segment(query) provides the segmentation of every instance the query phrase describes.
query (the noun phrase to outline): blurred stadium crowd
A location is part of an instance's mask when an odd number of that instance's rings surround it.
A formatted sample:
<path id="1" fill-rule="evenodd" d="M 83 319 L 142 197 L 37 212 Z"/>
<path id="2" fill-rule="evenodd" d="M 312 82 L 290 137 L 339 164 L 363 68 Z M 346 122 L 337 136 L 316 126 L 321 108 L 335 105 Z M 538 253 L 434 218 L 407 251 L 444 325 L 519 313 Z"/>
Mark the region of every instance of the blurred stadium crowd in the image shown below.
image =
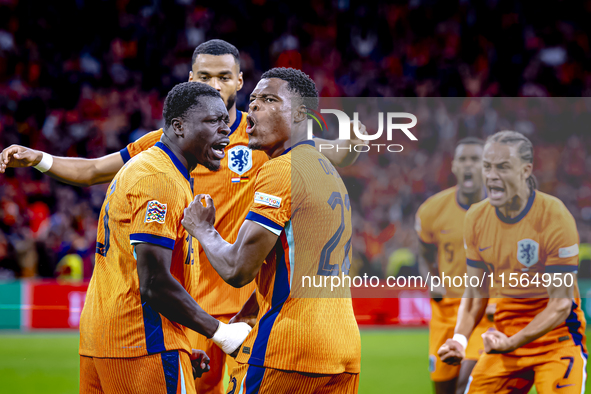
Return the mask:
<path id="1" fill-rule="evenodd" d="M 541 7 L 537 2 L 496 0 L 443 2 L 416 0 L 386 4 L 345 0 L 291 3 L 263 0 L 216 2 L 137 0 L 73 0 L 54 2 L 0 0 L 0 148 L 17 143 L 59 155 L 95 157 L 118 150 L 147 132 L 160 127 L 163 98 L 173 85 L 188 79 L 192 51 L 199 43 L 212 38 L 223 38 L 240 48 L 245 84 L 238 97 L 238 109 L 246 109 L 247 98 L 264 70 L 274 66 L 301 68 L 315 79 L 322 96 L 369 97 L 591 96 L 590 1 L 574 2 L 559 1 L 559 7 Z M 354 249 L 359 272 L 378 275 L 401 273 L 400 266 L 413 270 L 416 241 L 412 223 L 417 206 L 431 194 L 453 184 L 450 165 L 455 140 L 467 135 L 484 137 L 502 127 L 518 129 L 533 138 L 536 149 L 536 172 L 543 190 L 562 198 L 576 218 L 583 243 L 591 242 L 591 142 L 589 130 L 580 133 L 562 128 L 539 128 L 539 124 L 524 118 L 508 118 L 490 111 L 469 117 L 469 109 L 443 114 L 421 130 L 419 145 L 396 155 L 364 155 L 355 166 L 343 170 L 355 209 Z M 31 169 L 15 169 L 0 177 L 0 278 L 67 275 L 90 278 L 95 248 L 96 221 L 104 196 L 104 185 L 81 189 L 62 185 Z M 577 119 L 583 123 L 590 108 L 582 108 Z"/>

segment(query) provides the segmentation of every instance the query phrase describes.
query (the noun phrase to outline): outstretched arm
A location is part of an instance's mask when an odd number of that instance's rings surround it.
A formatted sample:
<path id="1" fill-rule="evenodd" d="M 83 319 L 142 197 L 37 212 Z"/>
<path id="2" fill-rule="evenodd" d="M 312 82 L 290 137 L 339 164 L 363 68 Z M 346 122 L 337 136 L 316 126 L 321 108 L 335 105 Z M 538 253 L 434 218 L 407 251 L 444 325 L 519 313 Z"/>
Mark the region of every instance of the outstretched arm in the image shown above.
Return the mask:
<path id="1" fill-rule="evenodd" d="M 215 217 L 215 209 L 213 201 L 209 195 L 200 194 L 196 196 L 194 200 L 185 211 L 182 223 L 186 230 L 193 236 L 198 239 L 206 254 L 210 263 L 226 283 L 238 288 L 245 286 L 255 278 L 264 260 L 276 243 L 279 236 L 255 222 L 246 220 L 240 228 L 236 242 L 232 244 L 225 241 L 214 227 Z M 205 199 L 205 207 L 201 203 Z"/>
<path id="2" fill-rule="evenodd" d="M 364 144 L 367 142 L 357 137 L 357 136 L 353 131 L 354 121 L 350 121 L 350 127 L 351 139 L 347 140 L 328 140 L 320 138 L 314 138 L 315 146 L 318 151 L 327 157 L 332 164 L 336 166 L 343 167 L 353 164 L 357 159 L 360 152 L 357 152 L 354 147 L 359 144 Z M 363 135 L 367 135 L 366 127 L 359 121 L 359 132 Z"/>
<path id="3" fill-rule="evenodd" d="M 47 172 L 51 177 L 62 182 L 76 186 L 89 186 L 101 183 L 106 183 L 112 180 L 124 163 L 120 153 L 114 153 L 102 157 L 93 159 L 61 157 L 53 156 L 53 163 Z M 7 167 L 30 167 L 38 165 L 43 158 L 44 152 L 17 145 L 12 145 L 1 152 L 0 157 L 0 173 L 4 173 Z"/>

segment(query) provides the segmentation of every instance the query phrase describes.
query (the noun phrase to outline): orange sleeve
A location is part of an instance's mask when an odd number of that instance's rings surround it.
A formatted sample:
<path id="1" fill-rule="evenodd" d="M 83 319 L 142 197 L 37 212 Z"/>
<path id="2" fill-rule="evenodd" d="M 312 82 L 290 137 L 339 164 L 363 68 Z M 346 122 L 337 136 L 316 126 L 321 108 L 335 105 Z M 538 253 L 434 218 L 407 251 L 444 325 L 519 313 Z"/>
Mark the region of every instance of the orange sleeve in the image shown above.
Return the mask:
<path id="1" fill-rule="evenodd" d="M 576 223 L 572 215 L 564 205 L 560 204 L 557 208 L 552 210 L 549 216 L 549 229 L 543 233 L 548 234 L 548 238 L 545 243 L 546 247 L 546 272 L 554 273 L 557 272 L 573 272 L 577 271 L 579 263 L 579 235 L 577 230 Z"/>
<path id="2" fill-rule="evenodd" d="M 178 197 L 184 195 L 180 184 L 162 172 L 140 179 L 128 192 L 128 198 L 130 206 L 131 216 L 130 243 L 133 245 L 139 243 L 149 243 L 173 249 L 184 210 L 184 199 Z"/>
<path id="3" fill-rule="evenodd" d="M 473 208 L 470 208 L 466 214 L 464 224 L 464 245 L 466 252 L 467 265 L 477 268 L 487 269 L 487 267 L 483 261 L 478 248 L 477 214 Z"/>
<path id="4" fill-rule="evenodd" d="M 429 200 L 421 205 L 418 210 L 415 217 L 415 229 L 420 239 L 423 243 L 430 244 L 435 244 L 435 237 L 432 228 L 433 221 L 432 220 L 432 215 L 429 214 Z"/>
<path id="5" fill-rule="evenodd" d="M 287 161 L 275 159 L 270 161 L 263 165 L 258 174 L 255 185 L 255 189 L 254 200 L 246 219 L 254 221 L 276 234 L 279 235 L 291 217 L 291 164 Z"/>
<path id="6" fill-rule="evenodd" d="M 150 148 L 156 144 L 160 139 L 163 133 L 163 129 L 158 129 L 160 130 L 153 131 L 143 136 L 137 140 L 129 144 L 124 148 L 120 152 L 122 158 L 125 163 L 135 156 L 141 152 L 146 150 Z"/>

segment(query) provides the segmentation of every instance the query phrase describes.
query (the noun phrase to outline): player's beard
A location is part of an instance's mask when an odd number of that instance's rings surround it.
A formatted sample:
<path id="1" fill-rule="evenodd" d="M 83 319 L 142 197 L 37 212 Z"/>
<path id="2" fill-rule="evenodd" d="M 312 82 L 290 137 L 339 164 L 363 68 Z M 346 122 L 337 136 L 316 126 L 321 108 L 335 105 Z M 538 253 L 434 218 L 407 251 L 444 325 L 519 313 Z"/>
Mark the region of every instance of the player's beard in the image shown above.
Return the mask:
<path id="1" fill-rule="evenodd" d="M 226 106 L 227 110 L 230 111 L 232 107 L 233 107 L 236 102 L 237 93 L 236 92 L 228 98 Z"/>
<path id="2" fill-rule="evenodd" d="M 252 150 L 263 150 L 263 148 L 261 144 L 257 142 L 249 142 L 248 144 L 248 148 Z"/>
<path id="3" fill-rule="evenodd" d="M 218 160 L 218 162 L 214 162 L 206 161 L 203 165 L 210 171 L 211 171 L 215 172 L 220 170 L 221 164 Z"/>

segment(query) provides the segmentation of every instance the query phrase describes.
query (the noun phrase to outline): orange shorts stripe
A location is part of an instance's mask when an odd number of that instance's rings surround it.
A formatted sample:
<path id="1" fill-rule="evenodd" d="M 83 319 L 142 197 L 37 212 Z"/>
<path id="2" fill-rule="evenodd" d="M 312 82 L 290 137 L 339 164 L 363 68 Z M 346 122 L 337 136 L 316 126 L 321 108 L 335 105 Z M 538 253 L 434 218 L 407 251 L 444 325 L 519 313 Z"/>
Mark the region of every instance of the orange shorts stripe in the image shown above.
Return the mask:
<path id="1" fill-rule="evenodd" d="M 296 371 L 287 371 L 238 363 L 232 374 L 227 392 L 227 394 L 271 394 L 291 392 L 296 392 L 300 394 L 316 393 L 319 394 L 356 394 L 358 390 L 359 380 L 359 374 L 347 373 L 336 374 L 334 375 L 301 373 Z"/>
<path id="2" fill-rule="evenodd" d="M 160 393 L 165 394 L 195 394 L 195 388 L 192 376 L 192 368 L 189 355 L 184 352 L 175 350 L 136 358 L 99 358 L 80 356 L 80 393 L 89 394 L 113 394 L 122 392 L 138 394 Z"/>

